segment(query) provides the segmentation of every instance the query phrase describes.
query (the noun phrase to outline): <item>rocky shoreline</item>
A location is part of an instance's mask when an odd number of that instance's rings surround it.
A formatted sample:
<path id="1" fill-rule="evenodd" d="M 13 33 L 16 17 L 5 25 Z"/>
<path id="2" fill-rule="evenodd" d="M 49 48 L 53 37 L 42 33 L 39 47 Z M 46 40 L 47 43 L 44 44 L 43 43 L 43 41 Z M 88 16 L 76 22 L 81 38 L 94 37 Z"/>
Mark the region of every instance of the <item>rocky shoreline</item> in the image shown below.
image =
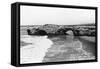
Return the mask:
<path id="1" fill-rule="evenodd" d="M 59 25 L 49 24 L 44 24 L 46 25 L 31 26 L 27 26 L 25 31 L 26 31 L 28 35 L 68 35 L 81 36 L 95 36 L 96 32 L 95 34 L 95 25 L 94 24 L 88 25 Z"/>

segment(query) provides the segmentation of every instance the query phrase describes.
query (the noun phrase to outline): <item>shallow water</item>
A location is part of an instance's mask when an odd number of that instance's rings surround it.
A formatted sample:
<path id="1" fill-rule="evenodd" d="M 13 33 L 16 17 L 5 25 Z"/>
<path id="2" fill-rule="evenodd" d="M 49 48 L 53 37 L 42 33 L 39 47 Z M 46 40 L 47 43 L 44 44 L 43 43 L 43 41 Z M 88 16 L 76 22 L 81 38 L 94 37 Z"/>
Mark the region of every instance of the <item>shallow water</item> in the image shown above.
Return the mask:
<path id="1" fill-rule="evenodd" d="M 81 60 L 88 60 L 95 59 L 95 42 L 92 42 L 81 38 L 79 38 L 84 36 L 77 37 L 79 36 L 68 36 L 62 35 L 64 36 L 53 36 L 48 38 L 53 41 L 54 44 L 53 44 L 51 48 L 49 48 L 48 52 L 47 52 L 45 57 L 43 61 L 44 62 L 50 62 L 65 61 L 72 61 L 76 60 L 74 61 Z M 92 36 L 91 38 L 93 38 Z"/>
<path id="2" fill-rule="evenodd" d="M 35 36 L 21 35 L 21 63 L 33 63 L 46 62 L 50 62 L 65 61 L 72 61 L 76 60 L 74 61 L 81 60 L 88 60 L 95 59 L 95 42 L 93 42 L 80 38 L 81 36 L 80 37 L 72 36 L 60 35 L 62 36 Z"/>

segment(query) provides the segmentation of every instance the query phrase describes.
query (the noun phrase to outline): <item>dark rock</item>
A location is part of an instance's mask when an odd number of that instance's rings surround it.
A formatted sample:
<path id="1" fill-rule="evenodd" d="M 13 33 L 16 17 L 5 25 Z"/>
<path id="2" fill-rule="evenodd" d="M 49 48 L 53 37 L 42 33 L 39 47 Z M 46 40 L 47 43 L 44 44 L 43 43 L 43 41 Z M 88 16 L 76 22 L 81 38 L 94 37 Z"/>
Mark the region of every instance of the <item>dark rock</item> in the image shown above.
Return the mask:
<path id="1" fill-rule="evenodd" d="M 88 26 L 80 26 L 76 25 L 78 26 L 75 26 L 71 25 L 73 26 L 60 25 L 48 24 L 44 24 L 46 25 L 42 25 L 35 28 L 27 29 L 28 35 L 69 35 L 82 36 L 95 36 L 96 32 L 95 34 L 95 27 L 91 26 L 87 27 Z"/>
<path id="2" fill-rule="evenodd" d="M 61 35 L 66 35 L 66 30 L 64 29 L 58 29 L 56 33 L 54 34 Z"/>
<path id="3" fill-rule="evenodd" d="M 34 29 L 29 29 L 27 31 L 29 36 L 30 35 L 47 35 L 47 32 L 44 30 L 36 29 L 32 30 Z"/>
<path id="4" fill-rule="evenodd" d="M 47 32 L 44 30 L 39 30 L 39 29 L 34 32 L 36 35 L 47 35 Z"/>

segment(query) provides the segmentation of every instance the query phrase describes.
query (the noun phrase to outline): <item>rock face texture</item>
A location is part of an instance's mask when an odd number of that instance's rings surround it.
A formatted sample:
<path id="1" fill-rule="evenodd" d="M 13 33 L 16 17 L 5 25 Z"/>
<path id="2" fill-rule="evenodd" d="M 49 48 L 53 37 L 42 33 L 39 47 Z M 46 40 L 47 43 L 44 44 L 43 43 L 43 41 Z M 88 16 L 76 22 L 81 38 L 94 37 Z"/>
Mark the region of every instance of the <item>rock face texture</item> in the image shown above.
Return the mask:
<path id="1" fill-rule="evenodd" d="M 46 25 L 42 25 L 36 28 L 27 29 L 27 33 L 30 35 L 69 35 L 82 36 L 95 36 L 95 25 L 89 26 L 77 26 L 79 25 L 75 26 L 71 25 L 70 26 L 64 25 L 58 25 L 48 24 L 44 24 Z"/>
<path id="2" fill-rule="evenodd" d="M 29 35 L 47 35 L 47 32 L 44 30 L 39 29 L 31 30 L 28 29 L 27 31 Z"/>
<path id="3" fill-rule="evenodd" d="M 74 35 L 73 31 L 71 30 L 70 30 L 65 33 L 69 35 Z"/>

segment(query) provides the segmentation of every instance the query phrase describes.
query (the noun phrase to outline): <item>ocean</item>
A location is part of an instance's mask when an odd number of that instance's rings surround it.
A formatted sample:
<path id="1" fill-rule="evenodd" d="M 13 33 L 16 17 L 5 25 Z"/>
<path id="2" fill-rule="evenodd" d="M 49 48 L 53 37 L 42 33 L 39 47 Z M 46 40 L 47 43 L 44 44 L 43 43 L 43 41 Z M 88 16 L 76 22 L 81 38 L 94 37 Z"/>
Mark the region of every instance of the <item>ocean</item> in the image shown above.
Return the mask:
<path id="1" fill-rule="evenodd" d="M 77 36 L 63 35 L 53 36 L 55 35 L 51 36 L 53 35 L 49 36 L 51 35 L 47 36 L 49 35 L 41 36 L 36 36 L 32 35 L 34 36 L 26 35 L 21 35 L 20 44 L 20 57 L 21 63 L 35 63 L 50 62 L 68 61 L 72 61 L 85 60 L 90 60 L 95 59 L 95 37 L 83 36 Z M 92 38 L 92 42 L 91 40 Z"/>

